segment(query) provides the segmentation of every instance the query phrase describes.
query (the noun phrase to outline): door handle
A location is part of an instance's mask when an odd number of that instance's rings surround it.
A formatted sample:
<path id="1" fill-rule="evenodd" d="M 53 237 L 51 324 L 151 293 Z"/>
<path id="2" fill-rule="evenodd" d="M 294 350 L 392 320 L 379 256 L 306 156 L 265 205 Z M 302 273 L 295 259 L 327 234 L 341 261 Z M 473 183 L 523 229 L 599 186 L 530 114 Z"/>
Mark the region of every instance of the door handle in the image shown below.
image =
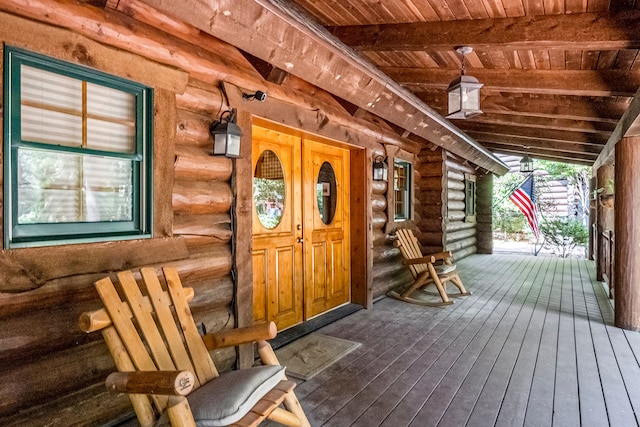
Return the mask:
<path id="1" fill-rule="evenodd" d="M 298 237 L 296 241 L 298 242 L 296 243 L 303 243 L 304 239 L 302 237 Z"/>

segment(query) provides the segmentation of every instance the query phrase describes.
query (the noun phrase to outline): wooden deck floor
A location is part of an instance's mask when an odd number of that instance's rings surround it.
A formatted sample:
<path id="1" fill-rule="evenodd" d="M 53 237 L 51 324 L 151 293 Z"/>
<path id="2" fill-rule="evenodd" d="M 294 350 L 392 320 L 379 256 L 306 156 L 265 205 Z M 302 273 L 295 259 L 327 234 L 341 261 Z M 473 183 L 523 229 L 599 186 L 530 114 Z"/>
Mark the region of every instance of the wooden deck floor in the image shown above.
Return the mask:
<path id="1" fill-rule="evenodd" d="M 297 392 L 313 426 L 382 426 L 389 427 L 412 426 L 638 426 L 640 410 L 640 334 L 613 327 L 613 312 L 601 284 L 596 280 L 592 261 L 520 255 L 474 255 L 460 262 L 461 275 L 472 296 L 456 299 L 455 305 L 439 308 L 422 307 L 387 298 L 376 303 L 373 310 L 362 310 L 325 327 L 318 332 L 363 343 L 360 347 L 311 380 L 299 384 Z"/>

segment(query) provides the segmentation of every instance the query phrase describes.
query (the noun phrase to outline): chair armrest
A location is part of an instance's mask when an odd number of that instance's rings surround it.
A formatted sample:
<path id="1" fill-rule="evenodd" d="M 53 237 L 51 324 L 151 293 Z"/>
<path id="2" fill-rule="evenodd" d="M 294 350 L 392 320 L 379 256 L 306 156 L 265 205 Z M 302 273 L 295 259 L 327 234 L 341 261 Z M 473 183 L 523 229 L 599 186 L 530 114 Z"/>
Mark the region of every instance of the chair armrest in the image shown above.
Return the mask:
<path id="1" fill-rule="evenodd" d="M 241 328 L 231 329 L 224 331 L 208 334 L 202 337 L 206 347 L 210 351 L 221 348 L 230 347 L 251 343 L 262 340 L 268 340 L 274 338 L 277 334 L 277 328 L 274 322 L 267 323 Z"/>
<path id="2" fill-rule="evenodd" d="M 430 255 L 428 256 L 424 256 L 420 258 L 408 259 L 407 258 L 404 262 L 408 265 L 421 264 L 429 263 L 433 263 L 437 260 L 434 256 Z"/>
<path id="3" fill-rule="evenodd" d="M 443 251 L 445 252 L 441 252 L 429 255 L 432 257 L 436 260 L 444 260 L 451 259 L 452 257 L 452 253 L 449 251 Z"/>
<path id="4" fill-rule="evenodd" d="M 123 393 L 148 394 L 185 396 L 190 393 L 195 384 L 195 379 L 194 374 L 188 371 L 135 371 L 133 372 L 114 372 L 107 377 L 105 384 L 108 390 Z"/>

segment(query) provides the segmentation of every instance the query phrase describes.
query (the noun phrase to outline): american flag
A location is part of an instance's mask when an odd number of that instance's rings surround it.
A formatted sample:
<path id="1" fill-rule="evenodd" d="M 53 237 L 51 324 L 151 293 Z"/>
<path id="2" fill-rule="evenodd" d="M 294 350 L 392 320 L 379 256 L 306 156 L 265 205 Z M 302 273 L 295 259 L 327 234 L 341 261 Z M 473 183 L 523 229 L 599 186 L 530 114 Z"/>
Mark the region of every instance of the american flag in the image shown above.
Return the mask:
<path id="1" fill-rule="evenodd" d="M 520 209 L 527 219 L 530 226 L 536 239 L 539 237 L 539 224 L 534 192 L 534 186 L 533 173 L 510 195 L 509 199 Z"/>

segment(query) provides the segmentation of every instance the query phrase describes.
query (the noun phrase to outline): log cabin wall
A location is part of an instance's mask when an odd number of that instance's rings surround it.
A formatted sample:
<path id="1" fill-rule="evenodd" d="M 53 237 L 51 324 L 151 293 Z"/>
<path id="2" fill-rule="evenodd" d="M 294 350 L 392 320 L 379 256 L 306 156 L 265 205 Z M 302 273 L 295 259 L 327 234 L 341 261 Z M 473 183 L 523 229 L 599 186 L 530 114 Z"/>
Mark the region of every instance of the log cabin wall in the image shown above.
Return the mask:
<path id="1" fill-rule="evenodd" d="M 476 219 L 477 254 L 493 254 L 493 236 L 492 221 L 493 213 L 492 209 L 493 201 L 493 183 L 494 175 L 491 173 L 479 173 L 477 176 L 476 191 L 476 200 L 477 204 Z"/>
<path id="2" fill-rule="evenodd" d="M 445 161 L 446 181 L 446 190 L 447 198 L 445 222 L 443 231 L 444 235 L 444 249 L 452 252 L 455 260 L 459 260 L 467 256 L 477 252 L 476 222 L 476 218 L 466 216 L 465 211 L 466 198 L 465 197 L 465 177 L 472 180 L 476 179 L 476 170 L 467 163 L 462 161 L 457 157 L 447 153 L 447 157 Z"/>
<path id="3" fill-rule="evenodd" d="M 414 230 L 423 248 L 424 253 L 434 253 L 442 251 L 444 247 L 444 234 L 448 192 L 444 181 L 446 166 L 445 162 L 446 156 L 446 151 L 439 148 L 433 150 L 426 146 L 420 153 L 417 169 L 420 178 L 416 180 L 416 199 L 421 202 L 416 208 L 416 220 L 417 230 Z"/>
<path id="4" fill-rule="evenodd" d="M 358 249 L 369 251 L 365 264 L 352 266 L 354 274 L 352 290 L 361 289 L 353 302 L 370 307 L 372 297 L 382 295 L 391 287 L 411 277 L 388 237 L 388 183 L 370 181 L 372 158 L 393 147 L 414 156 L 426 144 L 425 159 L 440 155 L 439 168 L 443 167 L 446 153 L 425 141 L 417 142 L 403 138 L 382 122 L 360 111 L 350 112 L 324 91 L 267 65 L 263 71 L 233 47 L 167 17 L 134 0 L 106 1 L 105 7 L 93 6 L 102 2 L 59 2 L 44 0 L 27 3 L 17 0 L 0 4 L 0 40 L 4 44 L 90 67 L 144 84 L 154 89 L 154 230 L 152 239 L 7 250 L 0 252 L 0 399 L 0 421 L 3 426 L 22 425 L 26 419 L 33 425 L 95 425 L 132 414 L 127 397 L 106 392 L 103 380 L 115 367 L 100 334 L 85 335 L 75 326 L 80 313 L 101 306 L 92 283 L 107 274 L 134 267 L 171 265 L 177 267 L 185 285 L 193 287 L 196 295 L 191 305 L 197 323 L 210 331 L 251 323 L 251 272 L 243 266 L 250 257 L 251 161 L 251 124 L 259 117 L 284 127 L 341 141 L 355 149 L 352 160 L 358 165 L 351 182 L 366 189 L 354 218 L 351 234 L 361 241 Z M 242 159 L 212 158 L 208 127 L 224 105 L 218 86 L 224 80 L 232 106 L 239 107 L 239 123 L 244 133 Z M 433 203 L 419 189 L 426 173 L 416 170 L 416 221 L 426 218 L 425 207 Z M 221 371 L 244 360 L 232 349 L 213 354 Z M 266 103 L 243 102 L 242 91 L 261 89 L 270 95 Z M 442 200 L 441 186 L 428 197 Z"/>
<path id="5" fill-rule="evenodd" d="M 9 1 L 0 5 L 0 38 L 4 44 L 80 64 L 149 85 L 155 92 L 154 179 L 154 231 L 152 239 L 23 249 L 3 250 L 0 255 L 0 385 L 0 420 L 3 426 L 22 425 L 26 419 L 33 425 L 95 425 L 132 414 L 127 397 L 106 392 L 103 378 L 116 369 L 100 334 L 85 335 L 75 326 L 80 313 L 101 306 L 92 283 L 107 274 L 148 265 L 177 267 L 186 286 L 194 287 L 196 296 L 191 304 L 196 322 L 210 331 L 246 324 L 252 313 L 239 312 L 238 301 L 250 301 L 251 293 L 245 272 L 237 271 L 238 288 L 232 279 L 232 268 L 246 258 L 250 248 L 250 231 L 245 218 L 251 204 L 250 189 L 250 176 L 251 163 L 210 156 L 209 124 L 222 106 L 218 83 L 225 80 L 232 104 L 239 106 L 239 122 L 244 131 L 243 147 L 251 147 L 250 127 L 253 115 L 347 143 L 362 150 L 357 186 L 373 188 L 366 193 L 352 233 L 377 247 L 386 245 L 387 240 L 381 229 L 386 219 L 386 185 L 368 183 L 372 155 L 384 153 L 382 142 L 415 152 L 418 143 L 404 139 L 382 125 L 349 113 L 327 94 L 289 75 L 275 83 L 264 78 L 238 50 L 145 8 L 133 1 L 119 1 L 117 11 L 110 1 L 105 9 L 80 2 L 42 2 L 37 7 Z M 389 271 L 366 276 L 367 265 L 354 267 L 361 277 L 357 285 L 370 292 L 372 278 L 393 275 L 404 266 L 396 262 L 387 264 Z M 240 87 L 265 88 L 271 99 L 264 103 L 242 103 Z M 220 369 L 229 369 L 237 362 L 236 352 L 232 349 L 213 354 Z M 232 255 L 232 223 L 243 223 L 235 229 L 237 258 Z M 369 237 L 367 223 L 371 222 L 375 238 Z"/>
<path id="6" fill-rule="evenodd" d="M 373 239 L 373 266 L 372 270 L 373 282 L 373 299 L 384 296 L 391 289 L 410 280 L 411 276 L 410 272 L 403 263 L 399 249 L 393 246 L 393 241 L 388 237 L 394 232 L 389 226 L 389 218 L 393 215 L 389 210 L 387 195 L 388 182 L 374 181 L 372 185 L 372 217 Z M 392 185 L 392 180 L 390 177 L 388 185 Z"/>

